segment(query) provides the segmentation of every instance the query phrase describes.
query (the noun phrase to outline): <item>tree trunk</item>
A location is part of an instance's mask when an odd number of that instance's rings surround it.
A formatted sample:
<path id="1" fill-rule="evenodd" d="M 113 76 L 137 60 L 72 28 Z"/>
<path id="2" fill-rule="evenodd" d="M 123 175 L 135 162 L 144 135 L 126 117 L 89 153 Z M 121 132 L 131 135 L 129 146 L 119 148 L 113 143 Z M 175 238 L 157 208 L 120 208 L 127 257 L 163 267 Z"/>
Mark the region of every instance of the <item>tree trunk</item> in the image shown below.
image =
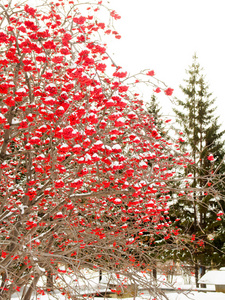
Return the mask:
<path id="1" fill-rule="evenodd" d="M 6 294 L 3 288 L 4 288 L 5 283 L 7 278 L 6 273 L 5 271 L 2 271 L 1 275 L 0 273 L 1 277 L 1 283 L 0 296 L 0 300 L 4 300 L 5 298 L 5 294 Z"/>
<path id="2" fill-rule="evenodd" d="M 46 289 L 48 291 L 53 291 L 53 274 L 52 276 L 51 271 L 50 268 L 47 272 L 47 276 Z"/>
<path id="3" fill-rule="evenodd" d="M 206 267 L 205 266 L 201 266 L 201 270 L 200 277 L 202 277 L 206 272 Z M 202 288 L 206 288 L 206 284 L 200 284 L 201 289 Z"/>
<path id="4" fill-rule="evenodd" d="M 154 280 L 157 280 L 157 270 L 156 266 L 154 267 L 153 268 L 153 276 Z"/>
<path id="5" fill-rule="evenodd" d="M 101 282 L 102 278 L 102 271 L 103 270 L 99 269 L 99 284 Z"/>
<path id="6" fill-rule="evenodd" d="M 195 261 L 195 278 L 196 288 L 200 287 L 199 286 L 198 280 L 199 274 L 199 267 L 197 261 Z"/>
<path id="7" fill-rule="evenodd" d="M 30 300 L 31 296 L 32 296 L 32 292 L 34 292 L 36 288 L 37 283 L 40 277 L 40 275 L 36 275 L 33 280 L 30 286 L 24 296 L 22 300 Z"/>

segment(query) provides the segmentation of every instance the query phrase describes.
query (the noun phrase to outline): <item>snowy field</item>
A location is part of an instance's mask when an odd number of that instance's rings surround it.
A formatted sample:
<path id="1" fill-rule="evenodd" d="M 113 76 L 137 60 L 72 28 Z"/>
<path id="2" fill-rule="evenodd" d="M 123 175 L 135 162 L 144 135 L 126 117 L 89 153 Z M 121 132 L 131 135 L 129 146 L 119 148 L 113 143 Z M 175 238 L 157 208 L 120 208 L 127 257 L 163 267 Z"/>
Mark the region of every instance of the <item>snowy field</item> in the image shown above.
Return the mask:
<path id="1" fill-rule="evenodd" d="M 202 292 L 190 292 L 186 295 L 184 294 L 170 293 L 166 293 L 167 296 L 169 300 L 224 300 L 225 298 L 225 294 L 223 293 L 209 292 L 206 293 Z M 30 299 L 33 300 L 54 300 L 59 299 L 57 300 L 62 300 L 69 299 L 57 293 L 56 294 L 52 296 L 48 295 L 40 296 L 35 296 L 35 295 Z M 155 298 L 150 297 L 148 294 L 144 294 L 134 298 L 137 300 L 152 300 Z M 114 298 L 105 298 L 95 297 L 94 300 L 104 300 L 102 299 L 109 300 Z M 131 298 L 121 298 L 124 300 L 134 300 L 134 299 L 133 297 Z M 13 300 L 16 300 L 20 298 L 16 297 L 12 297 Z M 87 298 L 82 298 L 85 299 L 89 299 Z"/>
<path id="2" fill-rule="evenodd" d="M 180 289 L 179 293 L 172 290 L 168 291 L 169 286 L 166 280 L 166 276 L 160 275 L 162 276 L 158 276 L 159 284 L 163 291 L 163 289 L 167 288 L 166 295 L 169 300 L 225 300 L 225 293 L 221 293 L 215 292 L 215 285 L 207 285 L 207 292 L 197 291 L 194 286 L 194 277 L 190 277 L 187 284 L 187 279 L 180 276 L 173 276 L 172 283 L 175 288 Z M 44 295 L 37 294 L 33 294 L 31 300 L 63 300 L 70 299 L 66 295 L 62 295 L 58 292 L 53 293 Z M 156 298 L 150 296 L 147 292 L 143 291 L 139 291 L 137 297 L 123 298 L 118 299 L 131 300 L 152 300 Z M 91 283 L 91 289 L 97 290 L 97 285 L 99 285 L 98 281 L 99 279 L 99 274 L 95 272 L 95 273 L 88 271 L 86 275 L 90 275 L 89 279 Z M 78 299 L 87 299 L 102 300 L 104 299 L 109 300 L 113 298 L 106 298 L 96 297 L 94 298 L 86 296 Z M 108 281 L 108 276 L 103 275 L 101 282 L 104 286 Z M 17 294 L 12 297 L 11 300 L 16 300 L 21 299 L 21 295 Z M 88 294 L 88 290 L 84 291 Z M 72 277 L 68 278 L 69 281 Z M 160 297 L 156 300 L 161 299 Z M 72 283 L 70 280 L 70 285 Z"/>

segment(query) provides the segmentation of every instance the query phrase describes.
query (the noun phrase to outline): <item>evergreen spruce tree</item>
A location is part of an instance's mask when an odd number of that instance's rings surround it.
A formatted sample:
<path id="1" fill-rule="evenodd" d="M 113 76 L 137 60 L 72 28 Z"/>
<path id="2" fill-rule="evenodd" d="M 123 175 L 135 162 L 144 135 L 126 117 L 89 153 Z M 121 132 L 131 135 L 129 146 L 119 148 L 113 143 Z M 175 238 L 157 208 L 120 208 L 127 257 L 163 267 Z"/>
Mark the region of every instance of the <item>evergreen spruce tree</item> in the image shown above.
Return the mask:
<path id="1" fill-rule="evenodd" d="M 157 99 L 155 95 L 156 94 L 152 94 L 150 101 L 147 105 L 147 109 L 149 113 L 150 114 L 152 115 L 154 119 L 156 124 L 161 124 L 162 122 L 161 118 L 162 116 L 161 112 L 161 108 Z"/>
<path id="2" fill-rule="evenodd" d="M 151 115 L 153 123 L 154 123 L 158 133 L 162 136 L 163 134 L 163 122 L 162 118 L 161 109 L 162 109 L 156 96 L 154 95 L 156 94 L 152 94 L 150 101 L 147 105 L 146 107 L 149 114 Z M 154 279 L 157 279 L 157 255 L 155 255 L 153 254 L 151 258 L 154 263 L 153 266 L 152 275 Z M 145 236 L 144 238 L 144 242 L 148 244 L 149 242 L 149 236 Z M 153 163 L 149 160 L 148 163 L 150 165 Z"/>
<path id="3" fill-rule="evenodd" d="M 160 234 L 155 234 L 154 236 L 150 236 L 147 234 L 143 234 L 142 242 L 151 247 L 155 249 L 151 254 L 151 261 L 153 262 L 152 275 L 155 280 L 157 279 L 158 268 L 158 263 L 160 263 L 160 269 L 165 271 L 166 265 L 162 268 L 162 261 L 166 263 L 168 257 L 167 253 L 171 253 L 172 249 L 172 245 L 169 240 L 165 240 Z M 148 112 L 151 116 L 157 132 L 159 136 L 165 138 L 169 141 L 171 141 L 171 137 L 169 136 L 168 132 L 171 127 L 166 125 L 164 116 L 163 118 L 162 108 L 158 99 L 153 93 L 148 104 L 147 102 L 146 108 Z M 159 254 L 158 247 L 163 247 L 163 244 L 166 250 Z M 161 193 L 157 193 L 154 197 L 159 200 Z M 147 161 L 151 167 L 153 161 L 152 159 Z M 159 149 L 159 155 L 163 155 L 161 149 Z M 174 186 L 174 182 L 171 183 L 171 187 Z"/>
<path id="4" fill-rule="evenodd" d="M 215 99 L 213 99 L 208 86 L 202 73 L 202 69 L 197 60 L 197 56 L 194 55 L 192 64 L 187 71 L 188 79 L 184 79 L 185 85 L 180 87 L 185 96 L 185 100 L 178 100 L 178 108 L 174 109 L 181 130 L 183 130 L 186 141 L 183 146 L 190 152 L 194 163 L 187 168 L 185 176 L 192 172 L 193 176 L 190 185 L 194 191 L 191 199 L 187 194 L 182 196 L 173 204 L 174 218 L 178 220 L 177 225 L 180 229 L 182 234 L 191 237 L 193 242 L 184 244 L 183 252 L 177 253 L 177 256 L 180 260 L 189 264 L 194 264 L 195 270 L 196 286 L 198 286 L 198 280 L 200 276 L 204 274 L 206 267 L 213 265 L 217 267 L 224 265 L 225 261 L 225 256 L 221 254 L 225 247 L 225 239 L 222 234 L 224 230 L 223 221 L 219 221 L 217 214 L 215 212 L 225 208 L 224 203 L 222 202 L 224 187 L 222 181 L 212 182 L 208 182 L 208 175 L 215 171 L 221 174 L 221 179 L 225 170 L 223 161 L 224 153 L 224 144 L 221 140 L 225 131 L 221 131 L 218 122 L 218 118 L 214 116 L 215 110 Z M 205 193 L 203 187 L 214 186 L 218 191 L 218 197 L 214 197 Z M 213 162 L 208 159 L 209 154 L 213 154 L 214 160 Z M 196 248 L 195 242 L 203 246 Z"/>
<path id="5" fill-rule="evenodd" d="M 152 94 L 150 101 L 147 105 L 147 109 L 148 113 L 152 116 L 153 120 L 160 135 L 163 136 L 165 135 L 165 127 L 164 125 L 165 123 L 162 117 L 162 113 L 161 111 L 162 109 L 156 96 L 154 95 L 156 94 Z"/>

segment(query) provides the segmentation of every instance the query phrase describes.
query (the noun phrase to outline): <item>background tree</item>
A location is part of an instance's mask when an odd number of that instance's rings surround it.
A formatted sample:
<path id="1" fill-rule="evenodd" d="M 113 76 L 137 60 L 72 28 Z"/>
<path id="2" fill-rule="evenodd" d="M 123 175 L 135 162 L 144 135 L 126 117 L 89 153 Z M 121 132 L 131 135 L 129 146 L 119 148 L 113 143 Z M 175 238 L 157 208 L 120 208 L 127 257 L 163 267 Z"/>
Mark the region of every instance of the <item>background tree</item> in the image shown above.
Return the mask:
<path id="1" fill-rule="evenodd" d="M 180 87 L 185 96 L 185 100 L 177 100 L 179 107 L 174 109 L 179 124 L 184 133 L 185 139 L 182 143 L 185 148 L 190 152 L 193 159 L 193 164 L 187 167 L 185 173 L 188 178 L 192 177 L 191 183 L 186 182 L 186 186 L 190 186 L 193 190 L 193 195 L 183 193 L 173 206 L 178 223 L 183 234 L 191 235 L 193 245 L 186 245 L 186 251 L 182 251 L 179 256 L 180 260 L 192 263 L 194 260 L 195 266 L 196 286 L 199 278 L 198 270 L 200 266 L 203 275 L 205 271 L 205 266 L 215 265 L 219 266 L 223 265 L 223 261 L 214 260 L 214 253 L 221 254 L 223 243 L 214 242 L 212 236 L 216 235 L 219 240 L 221 238 L 217 235 L 221 229 L 220 217 L 216 215 L 215 211 L 223 210 L 224 206 L 223 196 L 224 187 L 220 180 L 209 180 L 208 176 L 212 173 L 219 175 L 217 178 L 221 178 L 224 171 L 224 165 L 223 161 L 224 153 L 224 143 L 222 139 L 224 132 L 220 130 L 220 126 L 217 119 L 214 115 L 215 109 L 214 105 L 215 101 L 212 96 L 206 83 L 196 55 L 194 55 L 192 64 L 187 71 L 188 79 L 184 79 L 185 85 Z M 194 191 L 198 188 L 203 188 L 212 185 L 217 189 L 217 197 L 209 195 L 204 191 Z M 203 246 L 196 248 L 194 241 Z"/>
<path id="2" fill-rule="evenodd" d="M 153 93 L 150 100 L 146 105 L 147 112 L 148 112 L 152 121 L 155 126 L 155 130 L 157 138 L 161 137 L 166 138 L 169 143 L 170 138 L 168 136 L 167 131 L 169 130 L 169 126 L 167 129 L 165 125 L 166 118 L 163 118 L 162 109 L 162 107 L 161 107 L 158 99 L 155 94 L 156 93 Z M 154 240 L 152 244 L 153 239 L 152 235 L 145 234 L 144 237 L 144 241 L 146 242 L 150 242 L 153 246 L 153 244 L 154 243 L 155 251 L 151 251 L 150 255 L 151 257 L 152 262 L 155 261 L 155 265 L 153 268 L 152 273 L 155 279 L 157 278 L 157 261 L 161 267 L 162 257 L 163 256 L 165 256 L 165 251 L 162 253 L 159 252 L 156 246 L 156 243 L 160 244 L 160 248 L 163 244 L 165 247 L 165 242 L 164 238 L 159 235 L 154 235 Z M 160 199 L 161 194 L 158 193 L 154 196 L 159 199 Z M 148 161 L 149 166 L 152 166 L 152 160 Z M 160 154 L 158 155 L 162 155 L 162 150 L 160 150 Z M 167 246 L 166 246 L 165 248 L 171 248 Z M 161 270 L 160 270 L 160 266 L 158 271 L 163 271 Z M 167 219 L 169 220 L 169 218 L 167 215 Z"/>
<path id="3" fill-rule="evenodd" d="M 161 128 L 164 122 L 163 123 L 162 117 L 162 113 L 161 111 L 162 109 L 157 98 L 155 94 L 152 94 L 149 104 L 148 102 L 146 106 L 148 112 L 153 118 L 153 120 L 157 126 L 157 128 Z"/>
<path id="4" fill-rule="evenodd" d="M 89 3 L 68 1 L 45 2 L 36 8 L 10 1 L 0 4 L 1 27 L 0 36 L 0 147 L 0 230 L 1 234 L 0 243 L 1 254 L 0 263 L 1 284 L 0 299 L 10 299 L 14 293 L 18 293 L 19 299 L 30 300 L 33 292 L 41 294 L 54 289 L 64 294 L 72 293 L 77 297 L 81 292 L 80 284 L 87 282 L 88 277 L 83 269 L 100 270 L 118 274 L 117 279 L 120 285 L 125 284 L 125 277 L 138 282 L 152 291 L 152 296 L 160 293 L 148 278 L 140 278 L 138 272 L 151 265 L 151 245 L 142 243 L 141 237 L 146 233 L 150 236 L 159 235 L 166 240 L 176 235 L 168 218 L 168 195 L 170 191 L 167 182 L 175 181 L 176 174 L 175 169 L 188 162 L 188 157 L 182 155 L 178 148 L 160 137 L 149 115 L 145 113 L 142 101 L 137 93 L 132 93 L 130 85 L 143 80 L 155 87 L 157 81 L 147 70 L 130 77 L 112 62 L 106 51 L 106 45 L 99 43 L 99 35 L 111 34 L 120 39 L 120 35 L 98 19 L 103 9 L 109 13 L 110 21 L 120 18 L 114 10 L 108 10 L 101 1 Z M 162 85 L 160 89 L 170 96 L 173 90 Z M 45 288 L 40 281 L 41 277 L 45 282 Z M 152 160 L 151 166 L 147 163 Z"/>

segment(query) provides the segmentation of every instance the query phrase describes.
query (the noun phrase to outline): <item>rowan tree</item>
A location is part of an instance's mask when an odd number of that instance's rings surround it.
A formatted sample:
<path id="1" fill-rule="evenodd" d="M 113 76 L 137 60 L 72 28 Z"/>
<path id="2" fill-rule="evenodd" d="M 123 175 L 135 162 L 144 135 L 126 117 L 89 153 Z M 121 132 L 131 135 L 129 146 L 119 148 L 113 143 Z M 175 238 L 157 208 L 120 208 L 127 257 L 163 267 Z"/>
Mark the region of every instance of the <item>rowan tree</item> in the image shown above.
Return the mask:
<path id="1" fill-rule="evenodd" d="M 99 19 L 102 13 L 109 15 L 109 24 L 121 17 L 113 10 L 108 9 L 102 1 L 89 3 L 60 1 L 44 3 L 34 8 L 26 4 L 19 4 L 12 1 L 0 4 L 1 27 L 0 36 L 0 146 L 0 207 L 1 253 L 0 264 L 1 280 L 0 299 L 10 299 L 13 293 L 18 293 L 19 299 L 30 300 L 33 292 L 43 294 L 52 290 L 59 291 L 68 298 L 81 294 L 80 279 L 85 282 L 84 268 L 115 273 L 122 289 L 123 282 L 120 275 L 140 283 L 147 288 L 152 290 L 152 295 L 160 293 L 150 280 L 136 275 L 151 267 L 150 251 L 163 251 L 153 246 L 155 235 L 159 235 L 166 240 L 178 234 L 170 227 L 171 222 L 168 216 L 169 182 L 175 179 L 177 166 L 187 165 L 189 159 L 187 155 L 181 155 L 178 144 L 174 145 L 161 137 L 148 114 L 144 110 L 142 100 L 133 90 L 133 86 L 140 81 L 148 82 L 156 91 L 163 90 L 167 96 L 172 94 L 172 89 L 165 86 L 154 78 L 152 71 L 144 71 L 129 77 L 126 72 L 112 61 L 99 37 L 110 34 L 119 40 L 120 34 Z M 146 233 L 153 239 L 146 245 L 140 238 Z M 41 277 L 45 281 L 44 286 L 40 281 Z M 151 159 L 151 166 L 147 165 Z"/>

